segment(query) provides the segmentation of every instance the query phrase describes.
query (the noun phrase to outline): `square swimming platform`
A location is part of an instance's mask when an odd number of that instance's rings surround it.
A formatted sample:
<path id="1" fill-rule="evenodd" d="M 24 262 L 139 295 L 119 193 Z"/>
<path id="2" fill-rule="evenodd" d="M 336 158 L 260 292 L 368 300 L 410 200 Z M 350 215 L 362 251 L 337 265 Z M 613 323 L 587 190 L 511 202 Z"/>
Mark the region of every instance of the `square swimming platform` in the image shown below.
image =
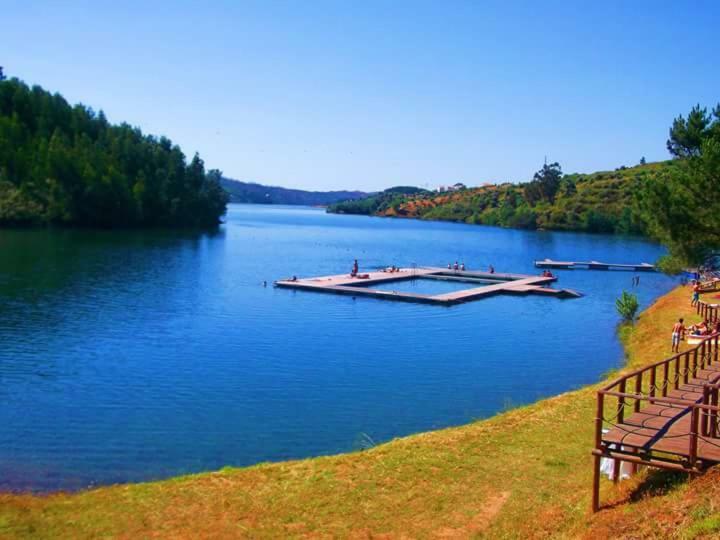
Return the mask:
<path id="1" fill-rule="evenodd" d="M 553 276 L 535 276 L 520 274 L 497 273 L 453 270 L 433 267 L 389 269 L 359 274 L 355 276 L 346 274 L 306 278 L 295 278 L 275 281 L 277 287 L 329 293 L 400 301 L 441 305 L 452 305 L 498 294 L 539 294 L 563 298 L 578 298 L 580 294 L 572 290 L 551 288 L 547 286 L 558 279 Z"/>

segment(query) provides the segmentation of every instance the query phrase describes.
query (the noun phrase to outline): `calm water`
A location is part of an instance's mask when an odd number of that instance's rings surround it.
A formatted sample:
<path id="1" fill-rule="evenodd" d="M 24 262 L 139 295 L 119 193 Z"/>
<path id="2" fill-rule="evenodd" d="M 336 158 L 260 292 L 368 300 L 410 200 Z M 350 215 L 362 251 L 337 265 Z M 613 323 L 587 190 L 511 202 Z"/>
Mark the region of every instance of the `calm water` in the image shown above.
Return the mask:
<path id="1" fill-rule="evenodd" d="M 621 362 L 622 351 L 613 333 L 617 320 L 613 302 L 623 288 L 630 288 L 632 273 L 575 271 L 561 272 L 558 285 L 586 293 L 582 300 L 499 296 L 450 308 L 266 288 L 261 283 L 290 275 L 307 276 L 346 272 L 356 256 L 364 269 L 382 265 L 440 265 L 463 260 L 470 269 L 485 269 L 490 262 L 499 271 L 535 273 L 534 258 L 593 259 L 621 262 L 652 261 L 661 253 L 660 247 L 635 239 L 562 233 L 526 232 L 465 225 L 330 215 L 315 209 L 232 205 L 225 225 L 215 234 L 152 232 L 0 231 L 0 489 L 75 489 L 90 485 L 152 479 L 234 465 L 341 452 L 415 432 L 459 424 L 591 382 Z M 662 275 L 644 274 L 637 290 L 644 306 L 674 284 Z"/>

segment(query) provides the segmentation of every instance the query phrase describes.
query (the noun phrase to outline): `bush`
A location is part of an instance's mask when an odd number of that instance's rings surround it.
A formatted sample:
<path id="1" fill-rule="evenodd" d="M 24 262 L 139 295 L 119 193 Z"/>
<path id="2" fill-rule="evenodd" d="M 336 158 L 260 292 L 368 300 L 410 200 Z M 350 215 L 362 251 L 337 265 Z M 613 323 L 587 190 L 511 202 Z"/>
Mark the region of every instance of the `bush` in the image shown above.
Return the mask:
<path id="1" fill-rule="evenodd" d="M 639 303 L 637 295 L 623 291 L 622 295 L 616 301 L 616 309 L 624 321 L 631 322 L 634 320 L 639 308 Z"/>

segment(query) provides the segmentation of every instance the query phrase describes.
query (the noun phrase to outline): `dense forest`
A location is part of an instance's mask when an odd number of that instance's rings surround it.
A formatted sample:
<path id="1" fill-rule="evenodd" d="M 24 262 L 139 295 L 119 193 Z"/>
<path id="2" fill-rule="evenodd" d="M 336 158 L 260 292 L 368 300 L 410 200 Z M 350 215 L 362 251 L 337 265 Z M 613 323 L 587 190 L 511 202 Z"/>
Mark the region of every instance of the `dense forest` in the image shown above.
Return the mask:
<path id="1" fill-rule="evenodd" d="M 563 174 L 559 163 L 545 164 L 530 182 L 517 184 L 511 183 L 495 184 L 443 193 L 430 192 L 418 189 L 390 196 L 385 192 L 367 199 L 334 205 L 328 209 L 332 212 L 338 212 L 451 221 L 532 229 L 546 229 L 641 234 L 645 232 L 645 225 L 639 214 L 634 201 L 634 194 L 645 181 L 672 167 L 672 162 L 637 165 L 631 168 L 622 167 L 617 170 L 590 174 Z"/>
<path id="2" fill-rule="evenodd" d="M 29 87 L 18 79 L 5 80 L 0 69 L 0 224 L 63 224 L 102 227 L 167 226 L 208 226 L 217 224 L 225 212 L 228 196 L 220 184 L 221 173 L 216 170 L 206 171 L 202 160 L 197 154 L 188 162 L 181 149 L 167 138 L 150 136 L 127 124 L 111 125 L 103 114 L 81 104 L 72 106 L 59 94 L 52 94 L 37 86 Z"/>
<path id="3" fill-rule="evenodd" d="M 309 191 L 262 185 L 257 183 L 245 182 L 227 178 L 221 178 L 221 185 L 230 195 L 230 202 L 243 203 L 299 205 L 316 206 L 326 206 L 343 200 L 355 200 L 367 197 L 368 193 L 357 191 L 330 191 L 326 192 L 316 191 Z"/>

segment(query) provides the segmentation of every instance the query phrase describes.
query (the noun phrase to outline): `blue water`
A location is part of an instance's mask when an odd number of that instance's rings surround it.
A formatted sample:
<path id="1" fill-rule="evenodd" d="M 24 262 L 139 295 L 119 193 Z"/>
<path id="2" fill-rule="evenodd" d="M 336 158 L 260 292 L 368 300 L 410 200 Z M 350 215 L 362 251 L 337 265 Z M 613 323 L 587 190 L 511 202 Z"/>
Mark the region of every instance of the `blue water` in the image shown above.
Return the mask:
<path id="1" fill-rule="evenodd" d="M 489 284 L 487 283 L 449 281 L 421 278 L 412 279 L 367 285 L 366 288 L 377 290 L 393 291 L 423 295 L 437 295 L 475 288 Z"/>
<path id="2" fill-rule="evenodd" d="M 530 232 L 457 224 L 329 215 L 318 209 L 231 205 L 226 224 L 213 235 L 187 232 L 0 231 L 0 489 L 44 491 L 159 478 L 222 467 L 348 451 L 365 444 L 490 416 L 503 408 L 532 401 L 592 382 L 623 360 L 616 336 L 615 298 L 631 285 L 632 272 L 563 271 L 556 286 L 584 292 L 582 299 L 564 300 L 534 296 L 497 296 L 449 308 L 272 288 L 272 280 L 292 275 L 313 276 L 348 272 L 356 256 L 363 270 L 392 265 L 443 265 L 458 260 L 477 270 L 493 264 L 497 271 L 537 273 L 531 261 L 540 258 L 607 260 L 613 262 L 655 261 L 663 249 L 640 239 L 566 233 Z M 643 274 L 636 290 L 644 306 L 672 287 L 674 281 L 660 274 Z"/>

